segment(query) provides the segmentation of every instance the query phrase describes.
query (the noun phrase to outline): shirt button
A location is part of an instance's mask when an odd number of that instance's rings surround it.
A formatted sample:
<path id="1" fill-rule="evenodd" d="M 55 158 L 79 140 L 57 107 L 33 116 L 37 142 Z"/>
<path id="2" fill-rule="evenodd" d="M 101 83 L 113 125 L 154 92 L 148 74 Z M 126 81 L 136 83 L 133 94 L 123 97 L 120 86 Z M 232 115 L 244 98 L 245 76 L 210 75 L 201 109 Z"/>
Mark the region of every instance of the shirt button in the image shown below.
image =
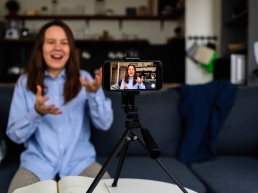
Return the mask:
<path id="1" fill-rule="evenodd" d="M 62 143 L 60 146 L 61 150 L 63 147 Z"/>
<path id="2" fill-rule="evenodd" d="M 55 96 L 55 99 L 58 99 L 58 96 Z"/>
<path id="3" fill-rule="evenodd" d="M 62 128 L 58 128 L 58 131 L 61 132 L 62 130 Z"/>

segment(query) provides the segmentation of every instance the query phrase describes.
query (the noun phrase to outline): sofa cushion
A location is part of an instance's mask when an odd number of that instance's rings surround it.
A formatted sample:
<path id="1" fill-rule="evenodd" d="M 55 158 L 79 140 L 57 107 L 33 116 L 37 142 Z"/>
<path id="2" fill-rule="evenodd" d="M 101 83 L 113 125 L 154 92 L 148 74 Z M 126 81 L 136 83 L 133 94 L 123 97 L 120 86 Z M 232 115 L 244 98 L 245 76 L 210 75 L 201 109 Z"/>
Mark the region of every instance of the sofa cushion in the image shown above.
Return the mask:
<path id="1" fill-rule="evenodd" d="M 2 164 L 0 168 L 0 193 L 7 193 L 9 185 L 16 171 L 18 170 L 20 162 L 19 163 L 19 159 L 17 160 L 4 159 Z"/>
<path id="2" fill-rule="evenodd" d="M 192 164 L 191 168 L 193 171 L 199 178 L 203 182 L 204 182 L 207 188 L 209 193 L 230 193 L 257 192 L 258 188 L 258 161 L 257 157 L 241 156 L 218 156 L 216 160 L 212 161 L 209 161 L 201 163 L 196 163 Z"/>
<path id="3" fill-rule="evenodd" d="M 161 151 L 161 155 L 170 155 L 175 156 L 177 152 L 178 147 L 181 135 L 181 121 L 180 117 L 178 113 L 179 101 L 180 101 L 179 94 L 175 89 L 164 89 L 160 91 L 148 91 L 142 92 L 138 95 L 135 96 L 135 106 L 138 107 L 138 113 L 142 123 L 144 127 L 148 129 Z M 95 146 L 96 150 L 99 155 L 110 155 L 115 146 L 122 135 L 126 130 L 125 124 L 126 118 L 126 114 L 121 107 L 122 94 L 115 92 L 107 92 L 106 95 L 108 97 L 112 100 L 112 105 L 114 113 L 114 121 L 109 131 L 102 132 L 95 129 L 92 132 L 92 141 Z M 132 155 L 148 155 L 147 151 L 142 147 L 138 141 L 134 141 L 130 143 L 127 154 Z M 140 133 L 140 129 L 134 129 L 139 135 L 141 137 Z"/>
<path id="4" fill-rule="evenodd" d="M 258 155 L 258 120 L 258 103 L 258 87 L 239 87 L 236 94 L 235 102 L 232 108 L 221 129 L 217 139 L 216 149 L 218 154 L 225 155 Z"/>
<path id="5" fill-rule="evenodd" d="M 147 179 L 161 181 L 175 184 L 174 182 L 168 175 L 159 165 L 156 161 L 151 159 L 147 157 L 139 156 L 126 156 L 119 178 L 130 178 Z M 160 157 L 160 160 L 181 185 L 187 188 L 189 188 L 199 193 L 206 193 L 206 188 L 198 179 L 189 169 L 189 168 L 180 162 L 176 159 L 171 157 Z M 112 163 L 108 169 L 108 171 L 112 178 L 114 178 L 116 170 L 118 163 L 118 157 Z M 103 165 L 108 157 L 97 157 L 97 161 Z M 119 179 L 118 181 L 118 187 L 119 185 Z"/>

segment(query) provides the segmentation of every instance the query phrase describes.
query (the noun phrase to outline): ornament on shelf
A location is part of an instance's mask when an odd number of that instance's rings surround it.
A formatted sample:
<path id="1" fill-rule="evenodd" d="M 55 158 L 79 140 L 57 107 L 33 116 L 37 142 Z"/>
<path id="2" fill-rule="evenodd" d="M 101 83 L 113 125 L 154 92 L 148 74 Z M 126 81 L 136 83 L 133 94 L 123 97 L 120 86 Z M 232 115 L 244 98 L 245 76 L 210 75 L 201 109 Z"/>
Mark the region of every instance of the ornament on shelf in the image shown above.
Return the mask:
<path id="1" fill-rule="evenodd" d="M 56 0 L 52 0 L 52 8 L 51 12 L 53 15 L 57 14 L 57 5 L 58 1 Z"/>
<path id="2" fill-rule="evenodd" d="M 20 7 L 19 3 L 15 0 L 8 0 L 5 4 L 5 6 L 8 10 L 9 11 L 9 15 L 17 15 L 17 13 L 20 8 Z"/>

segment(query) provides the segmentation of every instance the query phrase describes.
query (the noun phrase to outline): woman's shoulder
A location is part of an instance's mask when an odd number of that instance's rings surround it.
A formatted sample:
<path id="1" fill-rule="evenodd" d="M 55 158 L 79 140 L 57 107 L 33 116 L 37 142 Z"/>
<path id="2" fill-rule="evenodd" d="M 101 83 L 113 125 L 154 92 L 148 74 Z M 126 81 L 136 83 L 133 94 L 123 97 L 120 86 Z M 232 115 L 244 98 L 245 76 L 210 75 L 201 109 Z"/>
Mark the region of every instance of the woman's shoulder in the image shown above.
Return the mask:
<path id="1" fill-rule="evenodd" d="M 22 74 L 18 79 L 16 83 L 16 86 L 18 86 L 21 87 L 19 86 L 26 87 L 27 84 L 28 74 Z"/>

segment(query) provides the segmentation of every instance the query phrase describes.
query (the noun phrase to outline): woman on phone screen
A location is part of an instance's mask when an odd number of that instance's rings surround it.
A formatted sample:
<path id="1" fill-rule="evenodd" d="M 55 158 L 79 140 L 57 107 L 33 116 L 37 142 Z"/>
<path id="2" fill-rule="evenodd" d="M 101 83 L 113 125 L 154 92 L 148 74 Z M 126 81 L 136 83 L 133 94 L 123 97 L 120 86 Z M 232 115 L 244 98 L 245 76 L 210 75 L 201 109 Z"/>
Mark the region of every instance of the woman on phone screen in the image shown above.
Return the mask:
<path id="1" fill-rule="evenodd" d="M 128 64 L 128 69 L 127 73 L 121 83 L 120 89 L 145 89 L 145 85 L 143 84 L 143 80 L 144 80 L 142 76 L 141 78 L 136 75 L 136 69 L 134 65 L 130 64 L 129 66 Z"/>

